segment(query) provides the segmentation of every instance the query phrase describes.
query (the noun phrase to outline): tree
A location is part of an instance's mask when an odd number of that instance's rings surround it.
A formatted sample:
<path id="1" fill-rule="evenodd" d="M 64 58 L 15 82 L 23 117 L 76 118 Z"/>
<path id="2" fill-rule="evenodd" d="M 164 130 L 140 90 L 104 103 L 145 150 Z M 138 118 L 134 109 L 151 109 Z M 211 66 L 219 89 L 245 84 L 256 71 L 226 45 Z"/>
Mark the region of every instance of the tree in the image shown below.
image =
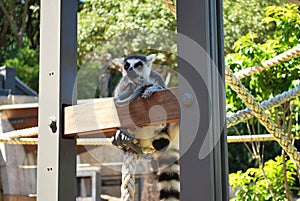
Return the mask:
<path id="1" fill-rule="evenodd" d="M 274 5 L 275 6 L 282 5 L 284 1 L 282 0 L 259 1 L 255 0 L 247 0 L 243 1 L 235 0 L 223 0 L 224 30 L 224 39 L 225 53 L 227 54 L 233 51 L 232 47 L 235 41 L 236 41 L 241 37 L 245 35 L 249 32 L 253 32 L 258 34 L 258 37 L 256 38 L 257 42 L 264 42 L 267 38 L 266 36 L 269 31 L 267 27 L 262 20 L 264 16 L 266 7 Z"/>
<path id="2" fill-rule="evenodd" d="M 94 97 L 98 78 L 97 73 L 90 72 L 96 72 L 110 64 L 111 60 L 115 58 L 124 56 L 133 53 L 141 53 L 146 54 L 153 53 L 157 53 L 157 63 L 168 67 L 168 69 L 176 69 L 177 64 L 176 59 L 176 21 L 174 17 L 165 6 L 162 1 L 138 0 L 131 1 L 97 0 L 89 0 L 84 2 L 78 16 L 78 49 L 79 77 L 82 77 L 83 82 L 78 82 L 79 88 L 79 97 L 86 98 L 90 98 Z M 89 92 L 92 87 L 95 90 Z M 80 87 L 80 85 L 84 85 L 87 87 Z M 111 79 L 115 80 L 115 76 Z"/>
<path id="3" fill-rule="evenodd" d="M 79 13 L 78 24 L 79 28 L 78 35 L 79 64 L 84 57 L 90 57 L 96 54 L 96 55 L 100 56 L 106 53 L 110 53 L 113 58 L 128 54 L 138 50 L 142 53 L 147 53 L 147 48 L 152 48 L 151 52 L 155 43 L 157 49 L 153 51 L 158 51 L 163 46 L 158 43 L 160 42 L 166 43 L 160 40 L 168 40 L 169 32 L 175 32 L 176 28 L 176 20 L 161 1 L 138 0 L 130 1 L 120 1 L 106 0 L 102 1 L 96 0 L 90 0 L 84 2 L 82 9 Z M 158 38 L 158 33 L 163 35 Z M 170 38 L 174 41 L 174 36 Z M 143 49 L 139 49 L 141 44 Z"/>
<path id="4" fill-rule="evenodd" d="M 38 81 L 39 59 L 39 33 L 40 1 L 34 0 L 27 0 L 21 1 L 12 0 L 8 1 L 0 1 L 0 64 L 15 67 L 18 77 L 34 90 L 38 91 Z"/>
<path id="5" fill-rule="evenodd" d="M 285 194 L 284 181 L 284 170 L 282 160 L 282 158 L 278 156 L 274 160 L 270 160 L 265 163 L 265 170 L 266 175 L 263 175 L 259 168 L 249 168 L 246 172 L 238 171 L 237 173 L 233 173 L 229 175 L 229 182 L 235 191 L 236 190 L 235 196 L 237 196 L 231 200 L 233 201 L 246 200 L 244 201 L 265 200 L 286 200 Z M 292 189 L 299 190 L 296 186 L 296 181 L 295 177 L 296 173 L 296 168 L 291 160 L 286 160 L 286 170 L 288 186 Z M 268 188 L 272 189 L 273 194 L 272 196 Z M 265 177 L 269 180 L 270 183 L 266 183 Z"/>
<path id="6" fill-rule="evenodd" d="M 250 32 L 236 41 L 233 47 L 234 52 L 226 56 L 225 60 L 227 65 L 235 72 L 251 66 L 261 65 L 262 61 L 267 60 L 299 44 L 300 40 L 300 12 L 297 5 L 289 4 L 282 6 L 270 6 L 265 9 L 265 16 L 263 21 L 271 30 L 266 37 L 263 43 L 259 43 L 257 39 L 259 35 Z M 299 85 L 299 58 L 295 58 L 288 61 L 280 63 L 265 71 L 243 79 L 242 82 L 256 98 L 257 101 L 260 102 Z M 247 200 L 259 200 L 258 196 L 263 196 L 265 192 L 270 198 L 280 192 L 280 197 L 286 197 L 289 201 L 289 192 L 287 164 L 285 160 L 285 154 L 282 150 L 282 158 L 283 178 L 279 178 L 285 180 L 284 189 L 279 190 L 284 185 L 272 187 L 273 179 L 265 176 L 267 171 L 270 172 L 270 168 L 264 167 L 265 152 L 274 156 L 274 149 L 278 154 L 278 143 L 272 145 L 275 146 L 268 150 L 264 143 L 253 143 L 245 144 L 252 157 L 257 160 L 261 172 L 260 174 L 265 177 L 263 182 L 267 182 L 263 193 L 256 192 L 257 188 L 250 183 L 241 186 L 241 196 L 248 196 Z M 299 136 L 299 123 L 297 119 L 299 119 L 299 99 L 295 99 L 270 110 L 270 115 L 273 119 L 291 139 Z M 257 120 L 250 120 L 243 124 L 238 125 L 238 128 L 228 129 L 228 135 L 247 134 L 259 134 L 266 133 L 266 129 L 262 128 Z M 237 110 L 243 109 L 243 104 L 231 90 L 227 87 L 226 96 L 226 100 L 228 107 L 228 114 Z M 239 156 L 233 156 L 234 151 L 232 151 L 230 157 L 241 157 Z M 238 173 L 242 180 L 245 175 Z M 229 149 L 235 147 L 236 151 L 236 145 L 230 145 Z M 247 174 L 252 170 L 248 169 Z"/>
<path id="7" fill-rule="evenodd" d="M 34 49 L 38 47 L 39 43 L 39 15 L 40 1 L 34 0 L 27 0 L 21 1 L 12 0 L 8 1 L 0 1 L 0 14 L 1 18 L 0 23 L 1 30 L 0 37 L 0 47 L 22 47 L 24 44 L 24 40 L 26 36 L 29 40 L 29 46 Z"/>

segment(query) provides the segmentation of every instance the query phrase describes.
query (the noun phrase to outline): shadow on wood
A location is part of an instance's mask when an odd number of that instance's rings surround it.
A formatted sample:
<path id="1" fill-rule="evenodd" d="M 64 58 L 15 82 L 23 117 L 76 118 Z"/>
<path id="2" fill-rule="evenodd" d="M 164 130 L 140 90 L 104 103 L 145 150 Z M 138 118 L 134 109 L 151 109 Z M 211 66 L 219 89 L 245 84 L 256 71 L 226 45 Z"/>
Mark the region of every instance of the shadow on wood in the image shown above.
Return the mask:
<path id="1" fill-rule="evenodd" d="M 94 99 L 92 103 L 71 106 L 65 108 L 65 136 L 84 135 L 93 135 L 97 134 L 97 137 L 111 137 L 119 127 L 145 126 L 153 124 L 178 121 L 179 117 L 179 113 L 178 92 L 177 88 L 174 88 L 155 92 L 149 99 L 143 99 L 139 97 L 129 104 L 121 105 L 116 104 L 113 98 Z"/>

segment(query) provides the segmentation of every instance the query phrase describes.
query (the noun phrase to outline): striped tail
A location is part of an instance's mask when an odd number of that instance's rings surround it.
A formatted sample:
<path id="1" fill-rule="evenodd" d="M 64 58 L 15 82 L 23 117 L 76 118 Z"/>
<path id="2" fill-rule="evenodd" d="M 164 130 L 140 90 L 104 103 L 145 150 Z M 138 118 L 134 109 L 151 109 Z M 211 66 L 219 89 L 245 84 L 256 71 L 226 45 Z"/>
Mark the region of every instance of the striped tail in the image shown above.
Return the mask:
<path id="1" fill-rule="evenodd" d="M 160 195 L 159 199 L 162 201 L 179 201 L 180 199 L 180 168 L 178 160 L 179 156 L 179 154 L 178 150 L 174 149 L 169 149 L 164 155 L 162 158 L 158 159 L 159 166 L 158 179 L 159 185 Z"/>

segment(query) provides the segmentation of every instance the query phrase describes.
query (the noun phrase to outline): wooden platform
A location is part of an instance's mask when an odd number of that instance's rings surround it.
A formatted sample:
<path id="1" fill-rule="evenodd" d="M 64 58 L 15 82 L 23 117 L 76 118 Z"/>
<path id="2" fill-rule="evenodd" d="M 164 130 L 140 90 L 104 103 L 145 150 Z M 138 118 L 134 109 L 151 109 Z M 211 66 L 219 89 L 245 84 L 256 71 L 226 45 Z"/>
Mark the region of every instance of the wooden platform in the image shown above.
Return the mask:
<path id="1" fill-rule="evenodd" d="M 115 102 L 113 98 L 97 99 L 90 103 L 83 104 L 67 107 L 65 109 L 65 136 L 83 135 L 96 134 L 100 137 L 111 137 L 115 132 L 117 128 L 121 127 L 125 128 L 135 126 L 146 126 L 152 124 L 158 123 L 178 121 L 179 117 L 179 112 L 178 93 L 177 88 L 171 88 L 173 89 L 155 92 L 149 99 L 143 99 L 139 97 L 129 104 L 118 106 Z"/>
<path id="2" fill-rule="evenodd" d="M 177 88 L 170 88 L 172 89 L 155 92 L 149 99 L 143 99 L 139 97 L 129 104 L 118 106 L 113 98 L 91 99 L 93 100 L 79 101 L 79 105 L 69 106 L 64 109 L 65 122 L 64 132 L 66 136 L 85 135 L 97 135 L 93 137 L 111 137 L 119 127 L 146 126 L 151 124 L 178 121 L 179 117 L 179 113 L 178 92 Z M 0 106 L 0 111 L 4 113 L 2 117 L 7 118 L 15 129 L 21 129 L 38 126 L 38 103 L 33 104 L 22 104 L 6 105 Z"/>

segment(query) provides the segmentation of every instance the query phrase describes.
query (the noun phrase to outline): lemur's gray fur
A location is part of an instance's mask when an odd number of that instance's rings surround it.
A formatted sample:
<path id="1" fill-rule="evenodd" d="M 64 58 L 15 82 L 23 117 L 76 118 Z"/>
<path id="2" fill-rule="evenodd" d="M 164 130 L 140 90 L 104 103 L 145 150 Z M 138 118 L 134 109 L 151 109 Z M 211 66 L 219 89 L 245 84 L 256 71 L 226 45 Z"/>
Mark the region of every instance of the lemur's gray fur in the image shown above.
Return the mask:
<path id="1" fill-rule="evenodd" d="M 152 69 L 152 63 L 156 58 L 155 54 L 151 54 L 147 56 L 140 54 L 135 54 L 127 56 L 126 58 L 119 58 L 118 61 L 122 63 L 122 72 L 123 76 L 116 88 L 114 96 L 116 97 L 116 104 L 124 104 L 129 103 L 142 94 L 142 98 L 149 98 L 154 91 L 165 88 L 165 83 L 162 76 L 157 72 Z"/>
<path id="2" fill-rule="evenodd" d="M 179 127 L 178 123 L 167 123 L 164 124 L 142 127 L 137 126 L 132 128 L 118 130 L 114 137 L 113 144 L 118 146 L 122 151 L 137 154 L 141 158 L 145 154 L 152 154 L 152 156 L 158 164 L 157 175 L 159 186 L 160 195 L 158 199 L 162 201 L 179 201 L 180 194 L 179 169 Z M 147 55 L 135 54 L 117 60 L 123 64 L 122 70 L 123 76 L 115 91 L 116 103 L 121 105 L 124 104 L 129 103 L 141 94 L 142 94 L 142 98 L 149 98 L 154 91 L 166 88 L 163 78 L 160 74 L 153 70 L 151 66 L 153 61 L 156 59 L 154 54 Z"/>

